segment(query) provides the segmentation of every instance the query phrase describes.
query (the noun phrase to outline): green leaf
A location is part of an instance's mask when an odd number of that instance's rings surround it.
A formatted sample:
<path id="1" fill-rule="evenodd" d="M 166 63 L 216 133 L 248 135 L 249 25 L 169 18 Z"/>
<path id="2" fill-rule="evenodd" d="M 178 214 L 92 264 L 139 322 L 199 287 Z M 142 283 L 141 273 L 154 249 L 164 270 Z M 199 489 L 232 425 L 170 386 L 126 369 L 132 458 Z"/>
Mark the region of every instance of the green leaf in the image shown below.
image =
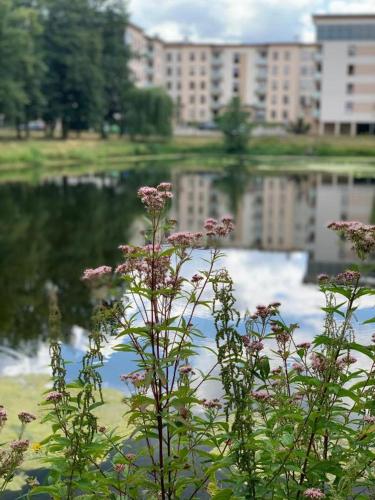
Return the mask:
<path id="1" fill-rule="evenodd" d="M 213 496 L 211 500 L 227 500 L 232 498 L 233 496 L 233 490 L 229 488 L 227 488 L 220 491 Z"/>

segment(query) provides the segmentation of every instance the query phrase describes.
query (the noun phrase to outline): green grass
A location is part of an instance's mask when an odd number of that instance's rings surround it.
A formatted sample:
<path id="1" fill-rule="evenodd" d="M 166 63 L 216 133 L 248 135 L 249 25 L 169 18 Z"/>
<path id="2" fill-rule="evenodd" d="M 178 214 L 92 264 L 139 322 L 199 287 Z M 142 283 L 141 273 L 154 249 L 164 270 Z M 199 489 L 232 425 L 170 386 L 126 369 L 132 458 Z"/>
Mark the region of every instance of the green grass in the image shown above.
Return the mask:
<path id="1" fill-rule="evenodd" d="M 8 415 L 8 421 L 1 433 L 1 442 L 6 442 L 10 440 L 16 439 L 20 427 L 17 415 L 20 411 L 28 411 L 38 416 L 37 420 L 27 425 L 24 436 L 25 438 L 30 440 L 31 444 L 39 443 L 50 434 L 49 425 L 40 423 L 44 412 L 43 406 L 39 406 L 39 402 L 43 400 L 43 394 L 49 387 L 49 381 L 47 376 L 37 375 L 27 375 L 29 376 L 9 377 L 0 377 L 0 403 L 6 408 Z M 122 402 L 122 394 L 118 391 L 111 389 L 104 389 L 104 395 L 105 399 L 109 404 L 104 405 L 96 410 L 100 423 L 109 427 L 118 427 L 122 433 L 126 434 L 126 421 L 123 416 L 126 410 Z M 27 471 L 42 468 L 43 464 L 38 454 L 30 450 L 27 454 L 25 462 L 14 479 L 7 488 L 11 490 L 17 490 L 21 488 L 24 483 L 27 476 Z"/>
<path id="2" fill-rule="evenodd" d="M 49 175 L 71 175 L 92 172 L 120 170 L 142 162 L 182 162 L 195 163 L 207 168 L 217 168 L 237 157 L 225 154 L 220 136 L 208 137 L 175 137 L 169 141 L 161 142 L 141 142 L 133 143 L 128 140 L 114 137 L 104 141 L 91 134 L 87 134 L 78 139 L 70 139 L 66 141 L 35 138 L 25 141 L 6 139 L 0 140 L 0 181 L 19 180 L 31 181 Z M 349 164 L 359 163 L 362 159 L 374 168 L 375 158 L 375 139 L 368 137 L 334 137 L 288 136 L 286 137 L 274 137 L 252 138 L 249 144 L 248 151 L 244 157 L 249 164 L 270 165 L 276 168 L 298 163 L 304 165 L 316 164 L 337 165 L 345 162 L 345 170 Z"/>

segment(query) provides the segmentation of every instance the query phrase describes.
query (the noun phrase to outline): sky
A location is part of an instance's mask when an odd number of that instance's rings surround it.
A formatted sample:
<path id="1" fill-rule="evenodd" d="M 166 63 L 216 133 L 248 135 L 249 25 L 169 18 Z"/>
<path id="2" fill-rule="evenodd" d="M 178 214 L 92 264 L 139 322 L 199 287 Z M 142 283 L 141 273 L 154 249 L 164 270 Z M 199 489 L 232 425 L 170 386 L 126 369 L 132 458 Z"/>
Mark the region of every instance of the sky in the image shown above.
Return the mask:
<path id="1" fill-rule="evenodd" d="M 375 0 L 128 0 L 131 21 L 143 28 L 149 34 L 153 35 L 157 34 L 163 39 L 170 41 L 187 39 L 191 41 L 210 42 L 254 43 L 278 41 L 314 41 L 314 29 L 311 19 L 311 13 L 375 13 Z"/>

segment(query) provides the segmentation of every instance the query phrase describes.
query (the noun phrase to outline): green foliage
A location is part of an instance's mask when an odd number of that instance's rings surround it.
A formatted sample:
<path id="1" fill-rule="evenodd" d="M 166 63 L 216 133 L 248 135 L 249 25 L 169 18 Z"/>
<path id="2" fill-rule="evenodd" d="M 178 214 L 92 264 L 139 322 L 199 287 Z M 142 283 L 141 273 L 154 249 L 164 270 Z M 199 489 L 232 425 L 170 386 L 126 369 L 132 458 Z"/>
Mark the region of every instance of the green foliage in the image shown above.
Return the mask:
<path id="1" fill-rule="evenodd" d="M 42 59 L 40 40 L 42 28 L 40 14 L 34 7 L 36 2 L 13 0 L 3 0 L 0 5 L 0 58 L 1 62 L 0 69 L 0 114 L 4 114 L 5 120 L 10 123 L 16 124 L 20 134 L 20 127 L 21 123 L 38 117 L 44 101 L 41 91 L 41 82 L 44 76 L 45 68 Z"/>
<path id="2" fill-rule="evenodd" d="M 217 332 L 218 360 L 221 367 L 221 376 L 225 393 L 227 421 L 230 426 L 228 437 L 231 443 L 230 453 L 236 466 L 234 494 L 244 498 L 294 498 L 308 497 L 310 488 L 318 495 L 310 498 L 351 498 L 355 491 L 363 491 L 367 499 L 374 495 L 375 419 L 373 402 L 375 381 L 375 343 L 361 344 L 355 338 L 355 311 L 360 297 L 374 295 L 373 290 L 359 286 L 359 274 L 355 271 L 350 271 L 334 279 L 324 278 L 320 285 L 326 299 L 326 318 L 322 334 L 315 337 L 312 343 L 297 343 L 294 333 L 298 325 L 286 325 L 280 316 L 278 303 L 258 307 L 256 312 L 245 319 L 245 336 L 238 333 L 238 315 L 234 313 L 233 283 L 225 272 L 214 284 L 216 298 L 214 315 Z M 369 365 L 356 366 L 355 352 L 366 356 Z"/>
<path id="3" fill-rule="evenodd" d="M 246 152 L 248 141 L 249 141 L 251 126 L 249 122 L 249 113 L 245 110 L 243 108 L 239 97 L 234 97 L 229 104 L 228 107 L 221 116 L 217 120 L 219 128 L 222 132 L 224 136 L 225 148 L 228 153 L 242 153 Z"/>
<path id="4" fill-rule="evenodd" d="M 163 89 L 138 89 L 134 88 L 128 96 L 127 109 L 125 116 L 124 128 L 131 138 L 154 136 L 160 136 L 169 137 L 172 133 L 173 104 L 171 99 Z"/>
<path id="5" fill-rule="evenodd" d="M 310 124 L 306 123 L 302 117 L 300 117 L 294 122 L 290 123 L 289 127 L 289 131 L 295 134 L 307 134 L 310 129 Z"/>

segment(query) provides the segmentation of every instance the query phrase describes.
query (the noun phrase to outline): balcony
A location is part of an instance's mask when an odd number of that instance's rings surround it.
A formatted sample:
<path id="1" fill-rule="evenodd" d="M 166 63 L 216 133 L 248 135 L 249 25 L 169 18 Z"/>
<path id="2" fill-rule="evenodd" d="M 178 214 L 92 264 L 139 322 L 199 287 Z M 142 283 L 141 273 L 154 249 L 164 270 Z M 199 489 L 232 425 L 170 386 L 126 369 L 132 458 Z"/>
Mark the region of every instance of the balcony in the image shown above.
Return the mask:
<path id="1" fill-rule="evenodd" d="M 263 71 L 262 72 L 258 72 L 256 76 L 256 80 L 259 81 L 266 81 L 267 79 L 267 72 Z"/>
<path id="2" fill-rule="evenodd" d="M 265 95 L 267 88 L 268 87 L 264 84 L 259 84 L 255 89 L 255 93 L 258 95 Z"/>
<path id="3" fill-rule="evenodd" d="M 320 117 L 320 109 L 315 108 L 312 112 L 312 116 L 315 118 L 319 119 Z"/>

